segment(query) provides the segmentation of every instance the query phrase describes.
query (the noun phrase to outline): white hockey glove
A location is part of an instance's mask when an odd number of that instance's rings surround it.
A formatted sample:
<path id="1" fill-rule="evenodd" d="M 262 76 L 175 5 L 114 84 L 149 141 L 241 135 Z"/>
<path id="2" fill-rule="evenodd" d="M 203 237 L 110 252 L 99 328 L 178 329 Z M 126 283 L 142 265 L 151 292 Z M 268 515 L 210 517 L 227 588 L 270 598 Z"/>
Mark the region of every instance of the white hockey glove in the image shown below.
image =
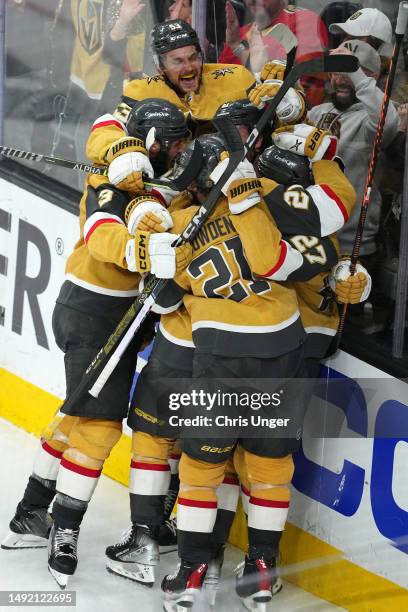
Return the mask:
<path id="1" fill-rule="evenodd" d="M 108 150 L 105 156 L 106 161 L 109 165 L 108 174 L 109 181 L 120 189 L 134 193 L 138 193 L 144 189 L 143 174 L 153 178 L 154 172 L 143 143 L 140 139 L 129 137 L 124 137 L 113 143 Z"/>
<path id="2" fill-rule="evenodd" d="M 183 271 L 190 263 L 192 256 L 192 248 L 190 244 L 186 243 L 178 247 L 171 246 L 179 235 L 167 233 L 151 234 L 147 232 L 137 231 L 134 239 L 128 241 L 126 248 L 126 260 L 129 271 L 143 273 L 150 272 L 158 278 L 173 278 L 177 272 Z"/>
<path id="3" fill-rule="evenodd" d="M 357 264 L 355 275 L 351 276 L 350 271 L 351 260 L 347 257 L 339 261 L 332 269 L 329 279 L 329 284 L 334 293 L 338 302 L 348 304 L 356 304 L 365 301 L 369 296 L 371 291 L 372 281 L 370 274 L 361 264 Z"/>
<path id="4" fill-rule="evenodd" d="M 298 124 L 291 126 L 285 126 L 277 129 L 272 135 L 274 143 L 279 147 L 307 157 L 313 162 L 323 160 L 321 159 L 333 160 L 336 155 L 337 149 L 337 138 L 333 136 L 328 132 L 306 124 Z"/>
<path id="5" fill-rule="evenodd" d="M 259 203 L 261 199 L 259 192 L 261 188 L 261 183 L 257 177 L 252 164 L 246 159 L 240 162 L 235 170 L 222 188 L 222 192 L 227 196 L 231 214 L 239 214 Z M 228 157 L 224 157 L 217 165 L 210 175 L 210 179 L 216 184 L 225 170 L 228 164 Z"/>
<path id="6" fill-rule="evenodd" d="M 286 124 L 295 123 L 304 119 L 306 111 L 305 99 L 302 94 L 293 88 L 289 88 L 283 99 L 279 104 L 276 110 L 277 117 L 281 122 Z M 278 79 L 270 79 L 252 89 L 248 95 L 249 101 L 260 109 L 264 108 L 265 104 L 274 98 L 282 85 L 282 81 Z"/>
<path id="7" fill-rule="evenodd" d="M 155 232 L 165 232 L 173 227 L 173 222 L 170 214 L 165 207 L 152 197 L 146 196 L 140 196 L 132 200 L 128 206 L 129 214 L 127 221 L 127 226 L 129 234 L 134 234 L 136 230 Z"/>

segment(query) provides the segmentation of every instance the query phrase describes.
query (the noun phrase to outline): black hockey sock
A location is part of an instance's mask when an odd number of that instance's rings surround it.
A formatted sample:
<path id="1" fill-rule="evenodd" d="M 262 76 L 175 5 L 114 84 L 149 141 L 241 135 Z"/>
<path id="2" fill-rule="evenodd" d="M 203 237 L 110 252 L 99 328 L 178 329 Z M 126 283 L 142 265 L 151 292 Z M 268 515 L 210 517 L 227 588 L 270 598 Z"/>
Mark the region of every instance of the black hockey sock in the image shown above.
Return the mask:
<path id="1" fill-rule="evenodd" d="M 228 537 L 230 529 L 232 525 L 234 519 L 235 513 L 227 510 L 221 509 L 217 509 L 217 515 L 212 535 L 212 541 L 213 557 L 217 556 L 221 548 L 226 544 Z"/>
<path id="2" fill-rule="evenodd" d="M 187 531 L 178 531 L 177 540 L 178 538 L 178 553 L 180 558 L 191 563 L 208 563 L 212 557 L 212 533 L 195 532 Z"/>
<path id="3" fill-rule="evenodd" d="M 130 510 L 132 523 L 144 524 L 154 526 L 159 526 L 163 523 L 165 495 L 141 495 L 130 493 Z"/>
<path id="4" fill-rule="evenodd" d="M 250 559 L 254 559 L 262 557 L 266 560 L 270 560 L 273 558 L 278 556 L 280 540 L 283 532 L 279 531 L 273 531 L 261 530 L 248 527 L 248 535 L 249 543 L 248 556 Z"/>
<path id="5" fill-rule="evenodd" d="M 168 491 L 165 497 L 164 505 L 164 509 L 163 522 L 169 519 L 173 509 L 175 501 L 178 495 L 180 482 L 178 473 L 171 475 L 170 483 Z"/>
<path id="6" fill-rule="evenodd" d="M 30 475 L 22 500 L 18 503 L 17 512 L 25 510 L 35 510 L 41 508 L 48 508 L 54 497 L 56 492 L 55 489 L 55 481 L 40 479 L 34 475 Z"/>
<path id="7" fill-rule="evenodd" d="M 55 524 L 64 529 L 69 529 L 78 530 L 88 506 L 88 502 L 76 499 L 64 494 L 58 493 L 55 501 L 53 505 L 52 514 Z"/>

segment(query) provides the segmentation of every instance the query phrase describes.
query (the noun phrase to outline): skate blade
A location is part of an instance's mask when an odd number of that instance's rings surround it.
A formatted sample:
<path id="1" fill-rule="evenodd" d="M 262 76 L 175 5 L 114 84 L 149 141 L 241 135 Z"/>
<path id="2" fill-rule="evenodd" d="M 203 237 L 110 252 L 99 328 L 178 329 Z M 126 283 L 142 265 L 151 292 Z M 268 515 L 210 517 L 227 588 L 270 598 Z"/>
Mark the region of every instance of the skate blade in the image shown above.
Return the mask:
<path id="1" fill-rule="evenodd" d="M 247 598 L 242 598 L 241 601 L 244 607 L 252 612 L 267 612 L 267 606 L 271 600 L 272 596 L 269 590 L 260 591 Z"/>
<path id="2" fill-rule="evenodd" d="M 272 587 L 272 594 L 273 596 L 280 592 L 282 590 L 283 586 L 283 585 L 282 581 L 280 577 L 278 577 Z"/>
<path id="3" fill-rule="evenodd" d="M 154 573 L 154 566 L 135 563 L 126 563 L 126 570 L 123 563 L 112 560 L 113 559 L 106 558 L 106 568 L 108 572 L 115 574 L 139 583 L 150 588 L 154 585 L 155 576 Z"/>
<path id="4" fill-rule="evenodd" d="M 65 589 L 71 576 L 71 575 L 64 574 L 52 568 L 48 565 L 48 569 L 51 574 L 57 583 L 61 590 Z"/>
<path id="5" fill-rule="evenodd" d="M 219 585 L 218 581 L 214 582 L 204 583 L 203 587 L 205 596 L 209 606 L 213 609 L 215 607 L 217 595 L 219 590 Z"/>
<path id="6" fill-rule="evenodd" d="M 1 548 L 7 550 L 27 548 L 42 548 L 47 547 L 48 543 L 47 539 L 40 536 L 36 536 L 31 534 L 19 534 L 9 531 L 8 535 L 4 539 L 1 544 Z"/>
<path id="7" fill-rule="evenodd" d="M 193 605 L 183 606 L 185 605 L 176 604 L 172 602 L 163 602 L 163 610 L 166 612 L 186 612 L 186 610 L 191 610 L 192 606 Z"/>

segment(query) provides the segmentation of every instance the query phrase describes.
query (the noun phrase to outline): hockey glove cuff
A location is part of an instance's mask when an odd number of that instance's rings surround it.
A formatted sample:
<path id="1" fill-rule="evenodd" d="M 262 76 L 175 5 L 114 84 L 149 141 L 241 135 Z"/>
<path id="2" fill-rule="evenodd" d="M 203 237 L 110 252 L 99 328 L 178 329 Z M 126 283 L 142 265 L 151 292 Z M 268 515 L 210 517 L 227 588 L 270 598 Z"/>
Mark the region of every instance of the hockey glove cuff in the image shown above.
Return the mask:
<path id="1" fill-rule="evenodd" d="M 298 154 L 307 156 L 312 162 L 324 159 L 332 160 L 336 156 L 337 148 L 337 139 L 328 132 L 306 124 L 299 124 L 291 126 L 286 126 L 276 129 L 272 136 L 274 143 L 278 146 L 283 149 L 289 150 Z"/>

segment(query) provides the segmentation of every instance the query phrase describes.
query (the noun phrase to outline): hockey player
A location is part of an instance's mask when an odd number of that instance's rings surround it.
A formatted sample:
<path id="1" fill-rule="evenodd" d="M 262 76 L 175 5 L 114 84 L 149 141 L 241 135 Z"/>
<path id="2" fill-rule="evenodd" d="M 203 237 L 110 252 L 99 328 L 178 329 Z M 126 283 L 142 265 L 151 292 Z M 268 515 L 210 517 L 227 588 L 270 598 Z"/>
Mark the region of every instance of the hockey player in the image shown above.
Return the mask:
<path id="1" fill-rule="evenodd" d="M 194 346 L 190 318 L 183 307 L 173 313 L 162 316 L 159 330 L 150 360 L 140 375 L 136 388 L 128 424 L 135 432 L 131 476 L 131 511 L 133 527 L 122 542 L 107 549 L 107 566 L 112 571 L 138 581 L 152 583 L 154 579 L 154 563 L 158 561 L 157 542 L 158 525 L 162 522 L 162 502 L 167 486 L 164 478 L 158 479 L 158 471 L 169 473 L 165 444 L 162 448 L 163 454 L 158 458 L 158 450 L 145 434 L 166 437 L 160 424 L 164 424 L 168 417 L 167 409 L 158 398 L 158 384 L 161 378 L 186 378 L 190 376 Z M 218 512 L 213 536 L 214 544 L 214 559 L 208 573 L 216 572 L 222 547 L 226 540 L 234 514 L 239 491 L 237 479 L 231 466 L 227 466 L 224 481 L 217 490 Z M 322 181 L 330 180 L 333 190 L 330 195 L 316 187 L 320 213 L 338 219 L 332 209 L 335 204 L 330 196 L 337 198 L 340 206 L 342 197 L 348 202 L 353 202 L 353 192 L 336 163 L 324 161 L 317 164 Z M 293 198 L 296 193 L 284 194 L 285 188 L 269 181 L 267 186 L 272 214 L 275 206 L 282 216 L 283 224 L 288 223 L 287 218 L 299 216 L 297 208 L 290 208 L 282 197 Z M 233 119 L 245 130 L 251 129 L 247 108 L 257 115 L 256 109 L 244 100 L 222 106 L 223 115 Z M 337 260 L 337 253 L 334 247 L 329 243 L 327 260 L 322 261 L 311 248 L 310 259 L 314 262 L 313 255 L 320 266 L 325 263 L 328 270 Z M 303 198 L 305 203 L 310 202 L 310 214 L 313 221 L 319 220 L 319 211 L 313 201 L 313 195 L 304 191 Z M 149 461 L 137 453 L 141 434 L 144 444 L 150 444 Z M 141 540 L 146 544 L 148 539 L 150 548 L 156 552 L 139 556 L 135 555 Z M 317 146 L 320 151 L 318 158 L 330 147 L 331 139 L 326 136 Z M 306 165 L 310 176 L 309 162 L 297 155 L 298 164 Z M 323 244 L 316 240 L 313 246 L 325 253 Z M 306 261 L 307 274 L 314 275 L 313 267 Z M 141 493 L 148 483 L 153 494 Z M 282 173 L 281 184 L 287 182 L 287 176 Z M 294 219 L 289 227 L 291 232 L 295 224 Z M 310 231 L 311 225 L 310 220 L 305 230 Z M 299 232 L 304 228 L 299 221 Z M 331 227 L 327 221 L 325 229 Z M 207 137 L 207 141 L 215 137 Z"/>
<path id="2" fill-rule="evenodd" d="M 122 158 L 117 177 L 112 169 L 110 179 L 113 184 L 118 184 L 127 175 L 132 182 L 133 165 L 132 144 L 128 139 L 125 125 L 130 109 L 137 100 L 153 97 L 161 98 L 173 103 L 195 122 L 206 123 L 213 118 L 217 110 L 223 102 L 246 98 L 247 91 L 255 82 L 252 74 L 242 66 L 219 64 L 203 64 L 199 39 L 196 32 L 188 23 L 178 19 L 155 25 L 152 32 L 152 51 L 156 60 L 158 71 L 157 75 L 131 81 L 125 89 L 121 102 L 112 115 L 106 114 L 95 121 L 87 144 L 87 156 L 95 163 L 103 164 L 110 163 L 112 159 L 112 149 L 116 149 L 117 142 L 121 143 L 120 154 Z M 278 117 L 282 111 L 282 120 L 290 114 L 293 122 L 300 120 L 304 112 L 304 99 L 291 89 L 278 108 Z"/>
<path id="3" fill-rule="evenodd" d="M 170 278 L 188 262 L 190 246 L 173 249 L 174 234 L 164 232 L 152 234 L 147 230 L 152 217 L 151 196 L 144 194 L 135 198 L 111 185 L 105 177 L 90 175 L 80 205 L 80 237 L 67 261 L 65 281 L 62 286 L 53 315 L 53 328 L 57 343 L 65 354 L 67 395 L 75 388 L 98 349 L 104 343 L 137 294 L 140 274 L 150 270 L 159 277 Z M 76 549 L 80 525 L 102 470 L 104 462 L 121 434 L 121 423 L 127 412 L 129 392 L 135 368 L 137 352 L 147 336 L 152 337 L 151 325 L 147 325 L 135 338 L 97 400 L 89 396 L 51 424 L 42 440 L 25 493 L 10 524 L 10 532 L 2 544 L 3 548 L 37 547 L 46 545 L 51 523 L 47 510 L 57 492 L 53 508 L 53 524 L 49 548 L 49 568 L 62 589 L 75 571 L 77 563 Z M 158 150 L 165 145 L 170 151 L 174 141 L 187 136 L 185 122 L 184 130 L 176 120 L 174 125 L 169 121 L 167 133 L 163 125 L 150 138 L 150 144 Z M 167 231 L 173 224 L 166 208 L 154 197 L 154 217 Z M 152 177 L 153 171 L 142 139 L 133 138 L 138 142 L 141 165 Z M 151 124 L 146 118 L 148 100 L 141 104 L 145 123 L 137 129 L 150 131 L 155 123 L 155 101 L 151 105 Z M 134 231 L 143 217 L 146 221 L 146 229 Z M 171 105 L 164 104 L 164 116 Z"/>

